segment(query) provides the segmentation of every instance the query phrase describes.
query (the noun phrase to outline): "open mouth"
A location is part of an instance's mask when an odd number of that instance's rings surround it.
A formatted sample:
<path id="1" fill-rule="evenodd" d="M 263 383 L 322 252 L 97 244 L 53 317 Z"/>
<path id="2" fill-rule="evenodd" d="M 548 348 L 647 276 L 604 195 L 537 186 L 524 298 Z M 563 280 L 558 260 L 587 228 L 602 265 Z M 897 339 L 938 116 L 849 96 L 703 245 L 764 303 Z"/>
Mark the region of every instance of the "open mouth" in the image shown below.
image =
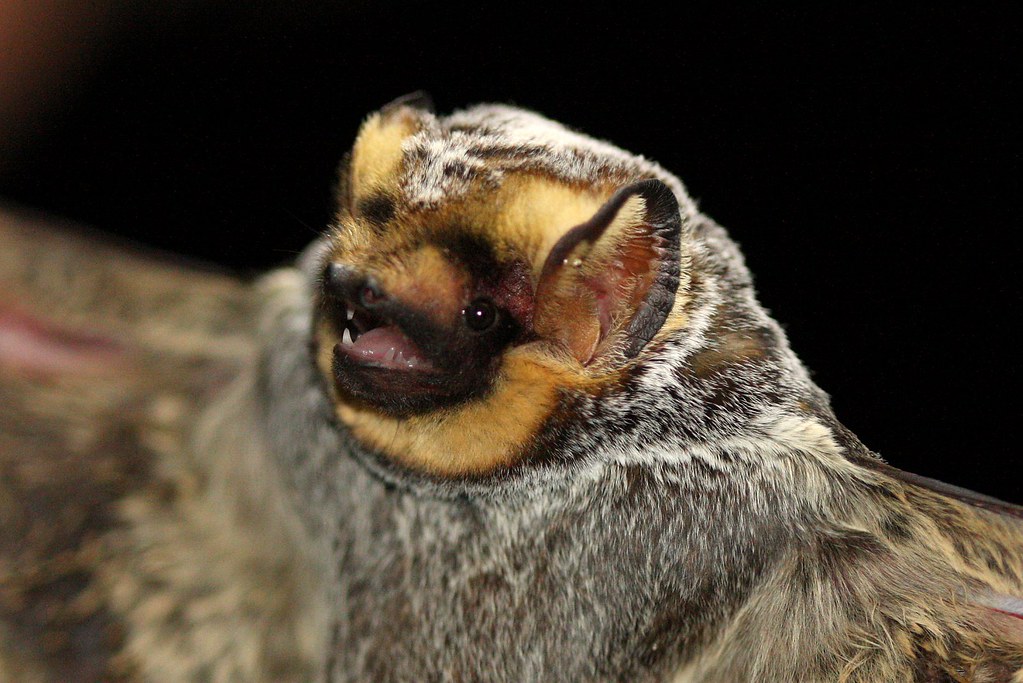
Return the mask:
<path id="1" fill-rule="evenodd" d="M 345 316 L 340 340 L 335 347 L 335 355 L 348 359 L 364 366 L 403 371 L 433 371 L 433 366 L 416 344 L 403 334 L 399 327 L 349 302 L 339 302 L 339 308 L 343 307 Z"/>

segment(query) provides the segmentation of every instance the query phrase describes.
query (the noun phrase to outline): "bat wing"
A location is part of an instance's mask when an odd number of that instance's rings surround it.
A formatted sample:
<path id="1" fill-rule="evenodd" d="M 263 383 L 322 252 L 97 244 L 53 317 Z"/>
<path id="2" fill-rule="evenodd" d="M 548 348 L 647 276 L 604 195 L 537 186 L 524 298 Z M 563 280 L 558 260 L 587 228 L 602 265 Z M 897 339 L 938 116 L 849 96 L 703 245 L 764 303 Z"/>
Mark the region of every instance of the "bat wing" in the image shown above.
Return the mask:
<path id="1" fill-rule="evenodd" d="M 1020 653 L 1023 649 L 1023 535 L 1023 507 L 960 487 L 900 470 L 877 460 L 871 466 L 893 479 L 924 493 L 926 498 L 915 497 L 918 504 L 924 502 L 939 525 L 957 540 L 954 545 L 973 568 L 974 588 L 966 596 L 968 604 L 964 606 L 969 616 L 967 620 L 972 626 L 987 632 L 990 665 L 996 665 L 1000 651 L 1005 657 L 1006 672 L 1015 672 L 1020 665 Z M 958 510 L 953 505 L 929 503 L 933 501 L 951 501 L 967 506 Z M 983 511 L 978 515 L 970 510 Z"/>
<path id="2" fill-rule="evenodd" d="M 879 462 L 877 466 L 884 473 L 892 478 L 922 489 L 926 489 L 945 497 L 1004 516 L 1023 520 L 1023 506 L 1014 504 L 964 488 L 952 485 L 933 479 L 901 470 Z"/>
<path id="3" fill-rule="evenodd" d="M 247 287 L 236 278 L 166 257 L 114 245 L 90 235 L 80 228 L 0 208 L 0 319 L 5 341 L 1 357 L 7 366 L 44 366 L 74 357 L 109 356 L 105 351 L 118 350 L 173 359 L 198 358 L 231 360 L 247 347 L 249 334 L 245 327 Z M 19 343 L 27 332 L 35 339 L 40 356 L 32 356 L 32 350 Z M 74 372 L 73 364 L 63 364 L 62 370 Z"/>
<path id="4" fill-rule="evenodd" d="M 75 228 L 0 207 L 0 678 L 20 679 L 42 673 L 56 680 L 118 679 L 121 624 L 98 587 L 107 536 L 117 525 L 118 503 L 136 491 L 157 493 L 162 481 L 154 474 L 180 454 L 199 406 L 233 375 L 252 351 L 248 286 L 237 278 L 106 243 Z"/>

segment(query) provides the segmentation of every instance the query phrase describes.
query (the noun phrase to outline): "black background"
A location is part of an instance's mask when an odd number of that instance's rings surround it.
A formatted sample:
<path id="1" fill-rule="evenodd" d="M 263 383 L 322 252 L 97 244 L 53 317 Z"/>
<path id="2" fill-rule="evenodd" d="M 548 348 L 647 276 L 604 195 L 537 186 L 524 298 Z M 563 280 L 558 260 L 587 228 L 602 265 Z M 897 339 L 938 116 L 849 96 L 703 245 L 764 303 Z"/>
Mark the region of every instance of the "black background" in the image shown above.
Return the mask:
<path id="1" fill-rule="evenodd" d="M 392 5 L 359 2 L 330 4 L 190 4 L 130 7 L 63 98 L 0 178 L 0 197 L 71 217 L 143 243 L 252 273 L 289 260 L 327 222 L 334 169 L 364 115 L 404 92 L 430 90 L 441 112 L 483 100 L 516 103 L 652 158 L 680 175 L 706 212 L 725 225 L 743 247 L 765 303 L 788 330 L 792 343 L 833 399 L 837 413 L 865 442 L 897 466 L 1023 503 L 1018 441 L 1020 361 L 1019 207 L 1020 167 L 1019 110 L 1010 105 L 1019 92 L 1019 21 L 996 5 L 942 10 L 908 5 L 788 11 L 774 8 L 716 9 L 631 3 L 604 12 L 590 5 L 489 7 L 420 2 Z"/>

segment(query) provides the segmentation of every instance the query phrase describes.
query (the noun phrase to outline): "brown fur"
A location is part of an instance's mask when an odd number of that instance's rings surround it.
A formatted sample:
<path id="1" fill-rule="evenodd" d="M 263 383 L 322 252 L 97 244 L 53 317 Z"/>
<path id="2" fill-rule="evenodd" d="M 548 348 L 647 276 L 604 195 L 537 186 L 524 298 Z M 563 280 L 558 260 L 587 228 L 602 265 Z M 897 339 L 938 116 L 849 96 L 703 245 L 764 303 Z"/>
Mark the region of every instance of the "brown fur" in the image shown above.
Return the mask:
<path id="1" fill-rule="evenodd" d="M 308 670 L 296 641 L 310 637 L 289 627 L 291 608 L 306 598 L 308 587 L 286 562 L 295 551 L 279 523 L 256 522 L 274 498 L 267 494 L 247 513 L 244 495 L 220 489 L 228 469 L 236 481 L 252 480 L 253 494 L 272 492 L 253 464 L 204 461 L 202 454 L 219 452 L 194 431 L 199 416 L 212 397 L 221 393 L 252 352 L 247 325 L 248 289 L 224 276 L 137 256 L 15 214 L 0 212 L 0 309 L 30 310 L 59 339 L 82 334 L 116 340 L 117 353 L 81 371 L 72 363 L 58 373 L 9 365 L 0 374 L 0 582 L 0 676 L 5 681 L 190 680 L 269 676 L 274 680 L 304 680 Z M 265 552 L 268 538 L 278 538 L 280 554 Z M 259 613 L 255 630 L 247 615 Z M 268 623 L 264 615 L 276 613 L 281 617 Z"/>

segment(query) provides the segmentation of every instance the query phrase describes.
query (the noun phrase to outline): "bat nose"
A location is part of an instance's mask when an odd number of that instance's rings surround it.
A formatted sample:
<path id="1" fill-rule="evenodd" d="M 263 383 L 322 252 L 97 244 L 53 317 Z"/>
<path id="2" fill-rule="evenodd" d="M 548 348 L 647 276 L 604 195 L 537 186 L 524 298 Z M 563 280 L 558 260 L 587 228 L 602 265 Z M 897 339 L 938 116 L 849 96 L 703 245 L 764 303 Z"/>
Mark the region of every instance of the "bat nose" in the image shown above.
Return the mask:
<path id="1" fill-rule="evenodd" d="M 325 268 L 324 285 L 331 295 L 347 300 L 370 310 L 387 298 L 380 286 L 374 279 L 355 268 L 341 263 L 332 262 Z"/>

